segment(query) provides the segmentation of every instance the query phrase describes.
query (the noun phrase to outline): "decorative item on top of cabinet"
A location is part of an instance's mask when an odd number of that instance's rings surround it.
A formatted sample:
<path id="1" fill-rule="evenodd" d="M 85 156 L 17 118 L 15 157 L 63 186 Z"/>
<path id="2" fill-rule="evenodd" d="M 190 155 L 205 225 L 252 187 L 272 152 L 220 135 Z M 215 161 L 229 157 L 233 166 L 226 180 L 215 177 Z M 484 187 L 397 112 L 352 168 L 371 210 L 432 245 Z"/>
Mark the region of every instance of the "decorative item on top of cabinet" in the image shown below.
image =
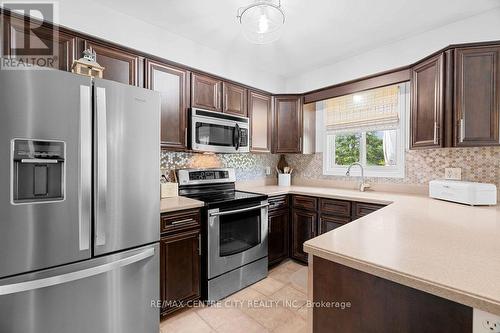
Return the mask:
<path id="1" fill-rule="evenodd" d="M 225 113 L 232 114 L 245 117 L 248 115 L 247 108 L 247 89 L 241 86 L 231 83 L 223 82 L 223 112 Z"/>
<path id="2" fill-rule="evenodd" d="M 422 62 L 412 68 L 411 91 L 412 89 L 411 116 L 411 148 L 434 148 L 443 146 L 444 132 L 444 53 L 436 56 Z"/>
<path id="3" fill-rule="evenodd" d="M 161 144 L 163 149 L 170 150 L 182 151 L 187 149 L 187 117 L 190 91 L 189 84 L 189 71 L 151 60 L 146 60 L 146 88 L 160 92 L 161 96 Z"/>
<path id="4" fill-rule="evenodd" d="M 275 153 L 302 153 L 303 126 L 302 96 L 292 95 L 279 95 L 274 97 L 275 101 L 274 112 L 274 138 L 273 142 L 274 146 L 273 151 Z"/>
<path id="5" fill-rule="evenodd" d="M 83 51 L 83 57 L 79 59 L 74 61 L 71 67 L 71 71 L 74 73 L 91 77 L 103 78 L 103 72 L 105 68 L 99 65 L 96 61 L 96 53 L 92 49 L 88 49 Z"/>
<path id="6" fill-rule="evenodd" d="M 222 111 L 222 80 L 215 78 L 196 73 L 192 73 L 191 78 L 191 107 L 204 109 L 214 111 Z"/>
<path id="7" fill-rule="evenodd" d="M 252 152 L 264 152 L 268 153 L 271 152 L 272 146 L 272 96 L 263 94 L 253 91 L 249 91 L 248 96 L 248 115 L 250 119 L 251 135 L 251 144 L 250 148 Z"/>
<path id="8" fill-rule="evenodd" d="M 76 53 L 76 36 L 71 34 L 60 31 L 54 32 L 54 27 L 40 26 L 39 22 L 32 19 L 30 20 L 36 29 L 27 30 L 25 26 L 25 21 L 21 18 L 12 15 L 2 14 L 3 28 L 3 35 L 2 56 L 13 58 L 24 56 L 23 54 L 18 54 L 19 49 L 25 49 L 24 45 L 25 41 L 30 38 L 32 34 L 36 31 L 36 37 L 46 45 L 54 43 L 57 50 L 56 58 L 52 58 L 53 63 L 47 62 L 47 67 L 70 72 L 73 61 L 77 58 Z"/>
<path id="9" fill-rule="evenodd" d="M 126 84 L 136 86 L 143 86 L 143 80 L 142 76 L 144 58 L 136 54 L 124 50 L 112 45 L 86 40 L 78 39 L 78 50 L 77 54 L 82 54 L 83 51 L 91 48 L 96 52 L 96 60 L 101 66 L 106 67 L 102 78 Z"/>
<path id="10" fill-rule="evenodd" d="M 193 230 L 161 238 L 160 243 L 160 293 L 162 304 L 165 303 L 161 310 L 163 316 L 179 309 L 181 303 L 200 298 L 200 241 L 200 233 L 199 229 Z M 178 304 L 178 306 L 169 306 L 169 302 Z"/>
<path id="11" fill-rule="evenodd" d="M 500 109 L 500 46 L 469 47 L 455 48 L 455 84 L 454 88 L 455 102 L 455 126 L 456 130 L 455 145 L 460 147 L 465 146 L 488 146 L 499 145 Z"/>

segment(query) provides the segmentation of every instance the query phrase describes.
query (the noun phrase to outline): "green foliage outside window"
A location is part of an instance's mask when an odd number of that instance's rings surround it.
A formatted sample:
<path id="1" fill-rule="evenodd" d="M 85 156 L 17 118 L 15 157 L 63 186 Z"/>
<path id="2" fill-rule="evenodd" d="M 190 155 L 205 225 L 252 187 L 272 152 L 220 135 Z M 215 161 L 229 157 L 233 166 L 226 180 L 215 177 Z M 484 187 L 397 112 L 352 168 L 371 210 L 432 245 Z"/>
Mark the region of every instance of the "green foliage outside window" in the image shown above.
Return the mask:
<path id="1" fill-rule="evenodd" d="M 360 149 L 362 137 L 362 133 L 353 133 L 355 134 L 335 135 L 335 164 L 338 165 L 346 166 L 356 162 L 360 162 Z M 383 146 L 383 137 L 382 139 L 383 132 L 375 132 L 366 132 L 366 159 L 367 165 L 378 166 L 386 166 L 384 155 Z"/>
<path id="2" fill-rule="evenodd" d="M 360 144 L 361 136 L 360 132 L 355 134 L 343 135 L 336 135 L 335 138 L 335 165 L 349 165 L 355 162 L 359 162 L 360 152 Z"/>
<path id="3" fill-rule="evenodd" d="M 378 132 L 366 132 L 366 157 L 367 165 L 371 165 L 382 166 L 386 165 L 385 160 L 383 148 L 383 139 L 375 134 Z M 377 133 L 383 133 L 382 131 Z"/>

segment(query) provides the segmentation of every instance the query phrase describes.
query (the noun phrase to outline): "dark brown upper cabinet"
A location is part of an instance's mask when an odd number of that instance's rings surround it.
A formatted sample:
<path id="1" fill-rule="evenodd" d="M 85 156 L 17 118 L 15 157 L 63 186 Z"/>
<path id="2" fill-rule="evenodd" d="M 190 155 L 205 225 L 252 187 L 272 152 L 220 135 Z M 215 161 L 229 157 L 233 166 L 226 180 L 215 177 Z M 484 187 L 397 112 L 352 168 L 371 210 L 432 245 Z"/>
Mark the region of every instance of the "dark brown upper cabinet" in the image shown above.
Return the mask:
<path id="1" fill-rule="evenodd" d="M 252 91 L 249 91 L 248 96 L 248 115 L 250 119 L 251 135 L 251 143 L 250 148 L 252 152 L 262 152 L 267 153 L 271 152 L 272 146 L 272 98 L 271 96 Z"/>
<path id="2" fill-rule="evenodd" d="M 146 60 L 146 88 L 160 92 L 161 96 L 161 140 L 162 148 L 169 150 L 185 150 L 187 147 L 187 117 L 189 101 L 189 94 L 190 90 L 189 83 L 189 71 L 150 60 Z"/>
<path id="3" fill-rule="evenodd" d="M 273 142 L 274 146 L 273 151 L 275 153 L 302 153 L 303 122 L 302 101 L 302 96 L 290 95 L 280 95 L 275 96 L 274 115 L 274 135 Z"/>
<path id="4" fill-rule="evenodd" d="M 79 43 L 77 58 L 81 57 L 82 53 L 85 49 L 92 48 L 96 53 L 96 60 L 101 66 L 105 67 L 102 78 L 126 84 L 137 86 L 143 86 L 142 74 L 142 70 L 144 59 L 140 56 L 107 44 L 95 42 L 87 40 L 81 40 Z"/>
<path id="5" fill-rule="evenodd" d="M 438 55 L 418 64 L 412 68 L 411 83 L 412 98 L 411 103 L 411 149 L 439 147 L 443 146 L 444 130 L 443 122 L 444 120 L 444 53 Z"/>
<path id="6" fill-rule="evenodd" d="M 223 113 L 233 114 L 239 116 L 247 117 L 247 94 L 248 90 L 241 86 L 230 83 L 224 82 L 223 85 Z"/>
<path id="7" fill-rule="evenodd" d="M 222 80 L 207 76 L 195 73 L 192 73 L 191 84 L 191 107 L 196 108 L 200 108 L 215 111 L 222 111 Z"/>
<path id="8" fill-rule="evenodd" d="M 26 31 L 24 20 L 11 16 L 4 16 L 3 25 L 3 55 L 14 58 L 18 55 L 16 50 L 25 47 L 25 42 L 29 39 L 31 47 L 44 48 L 53 43 L 56 49 L 55 52 L 56 58 L 52 58 L 53 62 L 51 68 L 67 71 L 71 71 L 71 66 L 76 56 L 76 36 L 70 34 L 55 30 L 49 27 L 41 26 L 36 28 L 36 35 L 30 31 Z"/>
<path id="9" fill-rule="evenodd" d="M 489 46 L 487 47 L 464 47 L 455 49 L 455 83 L 454 87 L 455 105 L 455 112 L 454 116 L 456 133 L 455 138 L 455 145 L 460 147 L 465 146 L 486 146 L 499 145 L 500 79 L 500 46 Z"/>

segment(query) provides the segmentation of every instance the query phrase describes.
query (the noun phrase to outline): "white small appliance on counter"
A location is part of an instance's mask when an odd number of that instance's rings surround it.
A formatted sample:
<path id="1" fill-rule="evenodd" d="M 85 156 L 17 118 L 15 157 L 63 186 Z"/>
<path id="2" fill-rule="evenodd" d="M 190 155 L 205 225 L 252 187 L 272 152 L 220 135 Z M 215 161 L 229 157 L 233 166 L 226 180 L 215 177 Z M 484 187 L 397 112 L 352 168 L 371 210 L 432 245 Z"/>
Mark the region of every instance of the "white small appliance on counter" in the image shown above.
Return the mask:
<path id="1" fill-rule="evenodd" d="M 454 202 L 475 206 L 478 205 L 497 205 L 497 187 L 493 184 L 472 182 L 453 180 L 432 180 L 429 184 L 429 197 Z"/>

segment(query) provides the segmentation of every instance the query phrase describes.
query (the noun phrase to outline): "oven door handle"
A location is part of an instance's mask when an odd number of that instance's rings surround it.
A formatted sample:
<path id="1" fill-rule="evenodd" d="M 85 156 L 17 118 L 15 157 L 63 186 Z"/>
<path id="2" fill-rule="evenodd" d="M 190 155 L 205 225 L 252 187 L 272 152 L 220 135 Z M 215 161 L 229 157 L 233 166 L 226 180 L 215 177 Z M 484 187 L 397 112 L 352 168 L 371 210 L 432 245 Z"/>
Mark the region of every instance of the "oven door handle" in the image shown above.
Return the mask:
<path id="1" fill-rule="evenodd" d="M 210 213 L 210 216 L 219 216 L 230 215 L 248 211 L 264 208 L 269 206 L 269 204 L 267 202 L 266 204 L 262 204 L 258 206 L 251 207 L 234 210 L 231 211 L 215 212 Z"/>

